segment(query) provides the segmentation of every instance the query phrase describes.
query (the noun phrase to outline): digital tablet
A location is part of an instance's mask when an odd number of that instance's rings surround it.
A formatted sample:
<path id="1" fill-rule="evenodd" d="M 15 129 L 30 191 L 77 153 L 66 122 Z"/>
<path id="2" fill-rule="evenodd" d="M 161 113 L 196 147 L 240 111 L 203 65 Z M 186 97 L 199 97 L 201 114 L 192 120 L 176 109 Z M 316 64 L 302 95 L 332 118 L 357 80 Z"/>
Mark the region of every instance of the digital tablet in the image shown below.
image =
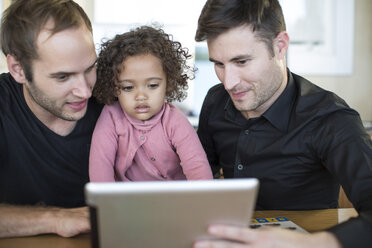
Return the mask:
<path id="1" fill-rule="evenodd" d="M 145 248 L 149 247 L 160 248 L 190 248 L 195 240 L 210 238 L 206 232 L 208 225 L 215 223 L 243 226 L 249 226 L 255 205 L 259 184 L 258 179 L 230 179 L 187 181 L 126 182 L 106 183 L 87 183 L 85 189 L 86 202 L 90 209 L 90 214 L 92 230 L 92 247 L 109 248 L 123 247 L 128 248 Z"/>

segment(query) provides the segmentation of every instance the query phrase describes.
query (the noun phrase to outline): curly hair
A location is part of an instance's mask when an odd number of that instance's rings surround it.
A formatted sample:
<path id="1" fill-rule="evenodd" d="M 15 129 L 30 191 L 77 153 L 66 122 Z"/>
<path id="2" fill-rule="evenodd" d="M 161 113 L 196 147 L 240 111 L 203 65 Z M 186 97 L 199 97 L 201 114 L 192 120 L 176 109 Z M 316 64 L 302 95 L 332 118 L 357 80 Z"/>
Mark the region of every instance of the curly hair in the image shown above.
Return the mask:
<path id="1" fill-rule="evenodd" d="M 188 54 L 188 49 L 182 47 L 181 43 L 177 41 L 173 41 L 171 35 L 165 33 L 161 28 L 157 29 L 149 26 L 142 26 L 125 33 L 116 35 L 113 39 L 106 41 L 102 43 L 97 63 L 97 81 L 93 91 L 93 95 L 99 102 L 110 105 L 114 103 L 120 93 L 119 77 L 122 68 L 122 64 L 127 57 L 147 54 L 151 54 L 160 59 L 167 80 L 166 93 L 166 101 L 168 102 L 184 100 L 187 95 L 186 91 L 188 88 L 188 79 L 193 79 L 195 70 L 186 64 L 187 60 L 192 56 Z"/>

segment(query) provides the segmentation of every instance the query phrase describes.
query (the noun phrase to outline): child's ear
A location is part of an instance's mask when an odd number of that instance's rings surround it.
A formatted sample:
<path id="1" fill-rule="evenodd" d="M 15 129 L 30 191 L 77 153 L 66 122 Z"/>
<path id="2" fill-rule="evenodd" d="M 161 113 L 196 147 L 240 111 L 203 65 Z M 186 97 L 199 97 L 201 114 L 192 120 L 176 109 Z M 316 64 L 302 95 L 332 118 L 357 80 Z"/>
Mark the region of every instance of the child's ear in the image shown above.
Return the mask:
<path id="1" fill-rule="evenodd" d="M 23 84 L 27 83 L 27 80 L 25 76 L 24 71 L 21 65 L 14 55 L 12 55 L 8 54 L 6 57 L 8 69 L 10 73 L 15 80 L 17 82 Z"/>

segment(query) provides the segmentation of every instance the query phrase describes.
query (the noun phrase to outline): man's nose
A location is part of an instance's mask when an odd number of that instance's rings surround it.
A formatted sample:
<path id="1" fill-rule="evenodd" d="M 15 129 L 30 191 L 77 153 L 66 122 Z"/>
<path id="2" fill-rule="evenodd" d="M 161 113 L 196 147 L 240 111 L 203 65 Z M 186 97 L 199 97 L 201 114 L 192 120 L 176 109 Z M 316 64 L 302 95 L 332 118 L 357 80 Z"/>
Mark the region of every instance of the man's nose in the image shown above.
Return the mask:
<path id="1" fill-rule="evenodd" d="M 234 88 L 240 82 L 240 78 L 237 70 L 235 69 L 231 66 L 226 66 L 224 71 L 223 82 L 224 86 L 226 90 L 230 90 Z"/>
<path id="2" fill-rule="evenodd" d="M 74 86 L 75 86 L 73 90 L 73 94 L 78 97 L 83 99 L 87 99 L 91 97 L 92 93 L 92 89 L 93 87 L 89 82 L 89 81 L 86 76 L 81 75 L 83 76 L 78 76 Z"/>

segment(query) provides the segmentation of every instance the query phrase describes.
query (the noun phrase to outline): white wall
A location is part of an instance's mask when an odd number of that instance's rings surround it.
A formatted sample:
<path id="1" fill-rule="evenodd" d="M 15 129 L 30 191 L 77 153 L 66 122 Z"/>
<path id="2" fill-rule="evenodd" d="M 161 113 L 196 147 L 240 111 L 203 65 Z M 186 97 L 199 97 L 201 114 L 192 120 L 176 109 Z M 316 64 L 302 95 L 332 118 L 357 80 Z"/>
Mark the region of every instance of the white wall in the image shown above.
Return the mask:
<path id="1" fill-rule="evenodd" d="M 344 99 L 351 107 L 355 109 L 361 114 L 362 120 L 367 121 L 372 121 L 372 14 L 372 0 L 355 0 L 355 25 L 354 30 L 355 34 L 354 39 L 354 65 L 353 74 L 349 76 L 305 76 L 314 83 L 326 89 L 334 92 Z M 76 0 L 87 12 L 94 23 L 94 7 L 93 0 Z M 0 61 L 0 72 L 7 71 L 3 56 Z M 3 0 L 3 5 L 6 6 L 9 4 L 9 0 Z M 184 0 L 180 5 L 187 4 L 188 0 Z"/>

